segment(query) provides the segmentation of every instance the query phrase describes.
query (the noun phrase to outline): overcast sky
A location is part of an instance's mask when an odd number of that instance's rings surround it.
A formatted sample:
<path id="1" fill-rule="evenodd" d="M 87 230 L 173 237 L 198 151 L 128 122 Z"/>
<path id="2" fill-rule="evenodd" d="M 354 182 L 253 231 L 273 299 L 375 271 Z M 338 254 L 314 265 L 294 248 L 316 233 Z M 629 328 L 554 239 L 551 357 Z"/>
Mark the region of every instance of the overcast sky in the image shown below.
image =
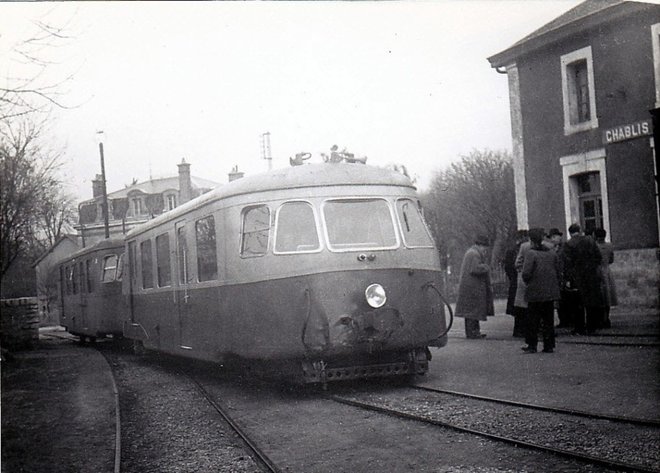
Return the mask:
<path id="1" fill-rule="evenodd" d="M 261 159 L 260 134 L 270 131 L 273 167 L 288 166 L 288 158 L 301 151 L 313 152 L 315 161 L 334 144 L 358 155 L 367 155 L 370 165 L 405 164 L 423 190 L 432 172 L 474 149 L 511 149 L 507 77 L 490 68 L 487 59 L 578 4 L 579 0 L 493 1 L 386 2 L 226 2 L 182 3 L 168 2 L 0 3 L 0 52 L 11 60 L 1 60 L 1 79 L 23 73 L 11 50 L 16 41 L 30 37 L 36 20 L 65 25 L 69 38 L 58 47 L 39 51 L 53 61 L 40 81 L 57 80 L 74 75 L 60 87 L 60 101 L 73 108 L 53 112 L 51 129 L 54 142 L 65 150 L 67 175 L 73 192 L 81 199 L 91 197 L 91 180 L 99 170 L 97 131 L 103 129 L 108 190 L 116 190 L 136 179 L 174 175 L 182 158 L 191 163 L 191 174 L 224 183 L 233 166 L 249 174 L 267 170 L 267 163 Z"/>

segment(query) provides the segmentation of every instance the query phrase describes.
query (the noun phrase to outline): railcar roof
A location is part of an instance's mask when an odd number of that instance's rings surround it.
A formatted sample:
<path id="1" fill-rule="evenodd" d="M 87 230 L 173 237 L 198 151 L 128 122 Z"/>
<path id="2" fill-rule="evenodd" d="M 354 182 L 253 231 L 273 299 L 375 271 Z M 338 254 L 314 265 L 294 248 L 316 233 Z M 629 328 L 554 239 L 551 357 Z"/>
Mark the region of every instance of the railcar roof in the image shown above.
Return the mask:
<path id="1" fill-rule="evenodd" d="M 398 172 L 383 168 L 361 164 L 336 163 L 338 164 L 312 164 L 279 169 L 238 179 L 204 194 L 129 231 L 127 238 L 135 236 L 164 222 L 174 219 L 203 204 L 213 201 L 234 196 L 278 190 L 338 186 L 389 186 L 415 188 L 410 179 L 406 176 Z"/>
<path id="2" fill-rule="evenodd" d="M 101 241 L 91 246 L 83 248 L 79 250 L 65 258 L 59 261 L 61 262 L 71 260 L 89 253 L 95 251 L 113 248 L 119 248 L 123 247 L 124 243 L 124 238 L 111 238 L 109 239 L 101 240 Z"/>

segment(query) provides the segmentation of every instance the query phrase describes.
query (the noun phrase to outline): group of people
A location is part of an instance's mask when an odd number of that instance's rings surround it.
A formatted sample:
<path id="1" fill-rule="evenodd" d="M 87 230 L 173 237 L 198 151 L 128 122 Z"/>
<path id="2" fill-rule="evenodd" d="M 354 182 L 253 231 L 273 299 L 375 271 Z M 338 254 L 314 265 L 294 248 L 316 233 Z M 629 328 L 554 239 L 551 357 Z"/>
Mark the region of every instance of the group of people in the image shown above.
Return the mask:
<path id="1" fill-rule="evenodd" d="M 600 228 L 585 236 L 577 223 L 569 226 L 569 239 L 564 243 L 563 234 L 559 229 L 553 228 L 546 234 L 543 228 L 517 231 L 515 243 L 506 250 L 503 262 L 509 285 L 506 313 L 514 317 L 513 337 L 525 338 L 526 345 L 522 349 L 524 353 L 537 353 L 539 331 L 543 339 L 543 352 L 552 353 L 555 348 L 554 314 L 557 309 L 560 327 L 572 328 L 574 334 L 582 335 L 594 333 L 597 329 L 610 327 L 609 308 L 617 304 L 616 292 L 609 266 L 613 261 L 613 249 L 610 243 L 605 242 L 606 231 Z M 465 318 L 466 338 L 477 339 L 487 336 L 480 332 L 480 321 L 485 321 L 489 315 L 494 315 L 493 297 L 487 253 L 489 242 L 486 237 L 478 235 L 473 246 L 466 253 L 462 262 L 455 316 Z"/>

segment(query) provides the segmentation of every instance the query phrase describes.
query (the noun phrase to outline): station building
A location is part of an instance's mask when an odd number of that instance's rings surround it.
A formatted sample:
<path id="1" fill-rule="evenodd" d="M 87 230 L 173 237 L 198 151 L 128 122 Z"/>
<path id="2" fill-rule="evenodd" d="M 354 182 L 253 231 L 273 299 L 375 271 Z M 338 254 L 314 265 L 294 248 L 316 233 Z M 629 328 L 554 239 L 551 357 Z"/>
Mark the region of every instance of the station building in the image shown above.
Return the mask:
<path id="1" fill-rule="evenodd" d="M 513 148 L 513 158 L 518 228 L 555 227 L 566 229 L 573 223 L 580 223 L 583 229 L 604 228 L 615 249 L 615 260 L 612 271 L 616 279 L 620 302 L 624 304 L 658 306 L 660 271 L 660 203 L 658 199 L 658 176 L 659 162 L 655 147 L 660 129 L 660 5 L 643 2 L 612 0 L 587 0 L 519 41 L 509 48 L 489 58 L 491 66 L 508 77 Z"/>

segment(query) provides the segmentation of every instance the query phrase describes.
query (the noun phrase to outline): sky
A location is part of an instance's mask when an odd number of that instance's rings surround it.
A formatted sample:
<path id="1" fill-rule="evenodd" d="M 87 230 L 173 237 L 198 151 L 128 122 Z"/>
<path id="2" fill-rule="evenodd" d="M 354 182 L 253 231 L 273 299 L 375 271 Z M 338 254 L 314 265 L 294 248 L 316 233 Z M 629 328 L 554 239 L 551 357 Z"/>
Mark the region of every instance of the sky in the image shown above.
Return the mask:
<path id="1" fill-rule="evenodd" d="M 191 164 L 191 175 L 224 183 L 233 167 L 250 175 L 268 170 L 268 162 L 262 158 L 260 137 L 269 132 L 273 168 L 288 166 L 289 157 L 304 151 L 314 155 L 309 162 L 319 162 L 334 144 L 368 160 L 373 165 L 404 164 L 424 191 L 434 172 L 474 150 L 512 150 L 507 76 L 492 69 L 486 60 L 581 2 L 577 0 L 441 0 L 437 1 L 347 2 L 36 2 L 0 3 L 0 68 L 0 81 L 35 73 L 15 52 L 19 42 L 34 36 L 39 21 L 63 27 L 64 37 L 33 52 L 47 63 L 35 82 L 48 85 L 56 84 L 57 100 L 67 108 L 54 108 L 49 117 L 48 136 L 52 147 L 63 152 L 65 178 L 70 192 L 81 199 L 91 198 L 91 181 L 100 170 L 98 140 L 103 139 L 108 191 L 118 190 L 132 181 L 176 175 L 182 157 Z"/>

